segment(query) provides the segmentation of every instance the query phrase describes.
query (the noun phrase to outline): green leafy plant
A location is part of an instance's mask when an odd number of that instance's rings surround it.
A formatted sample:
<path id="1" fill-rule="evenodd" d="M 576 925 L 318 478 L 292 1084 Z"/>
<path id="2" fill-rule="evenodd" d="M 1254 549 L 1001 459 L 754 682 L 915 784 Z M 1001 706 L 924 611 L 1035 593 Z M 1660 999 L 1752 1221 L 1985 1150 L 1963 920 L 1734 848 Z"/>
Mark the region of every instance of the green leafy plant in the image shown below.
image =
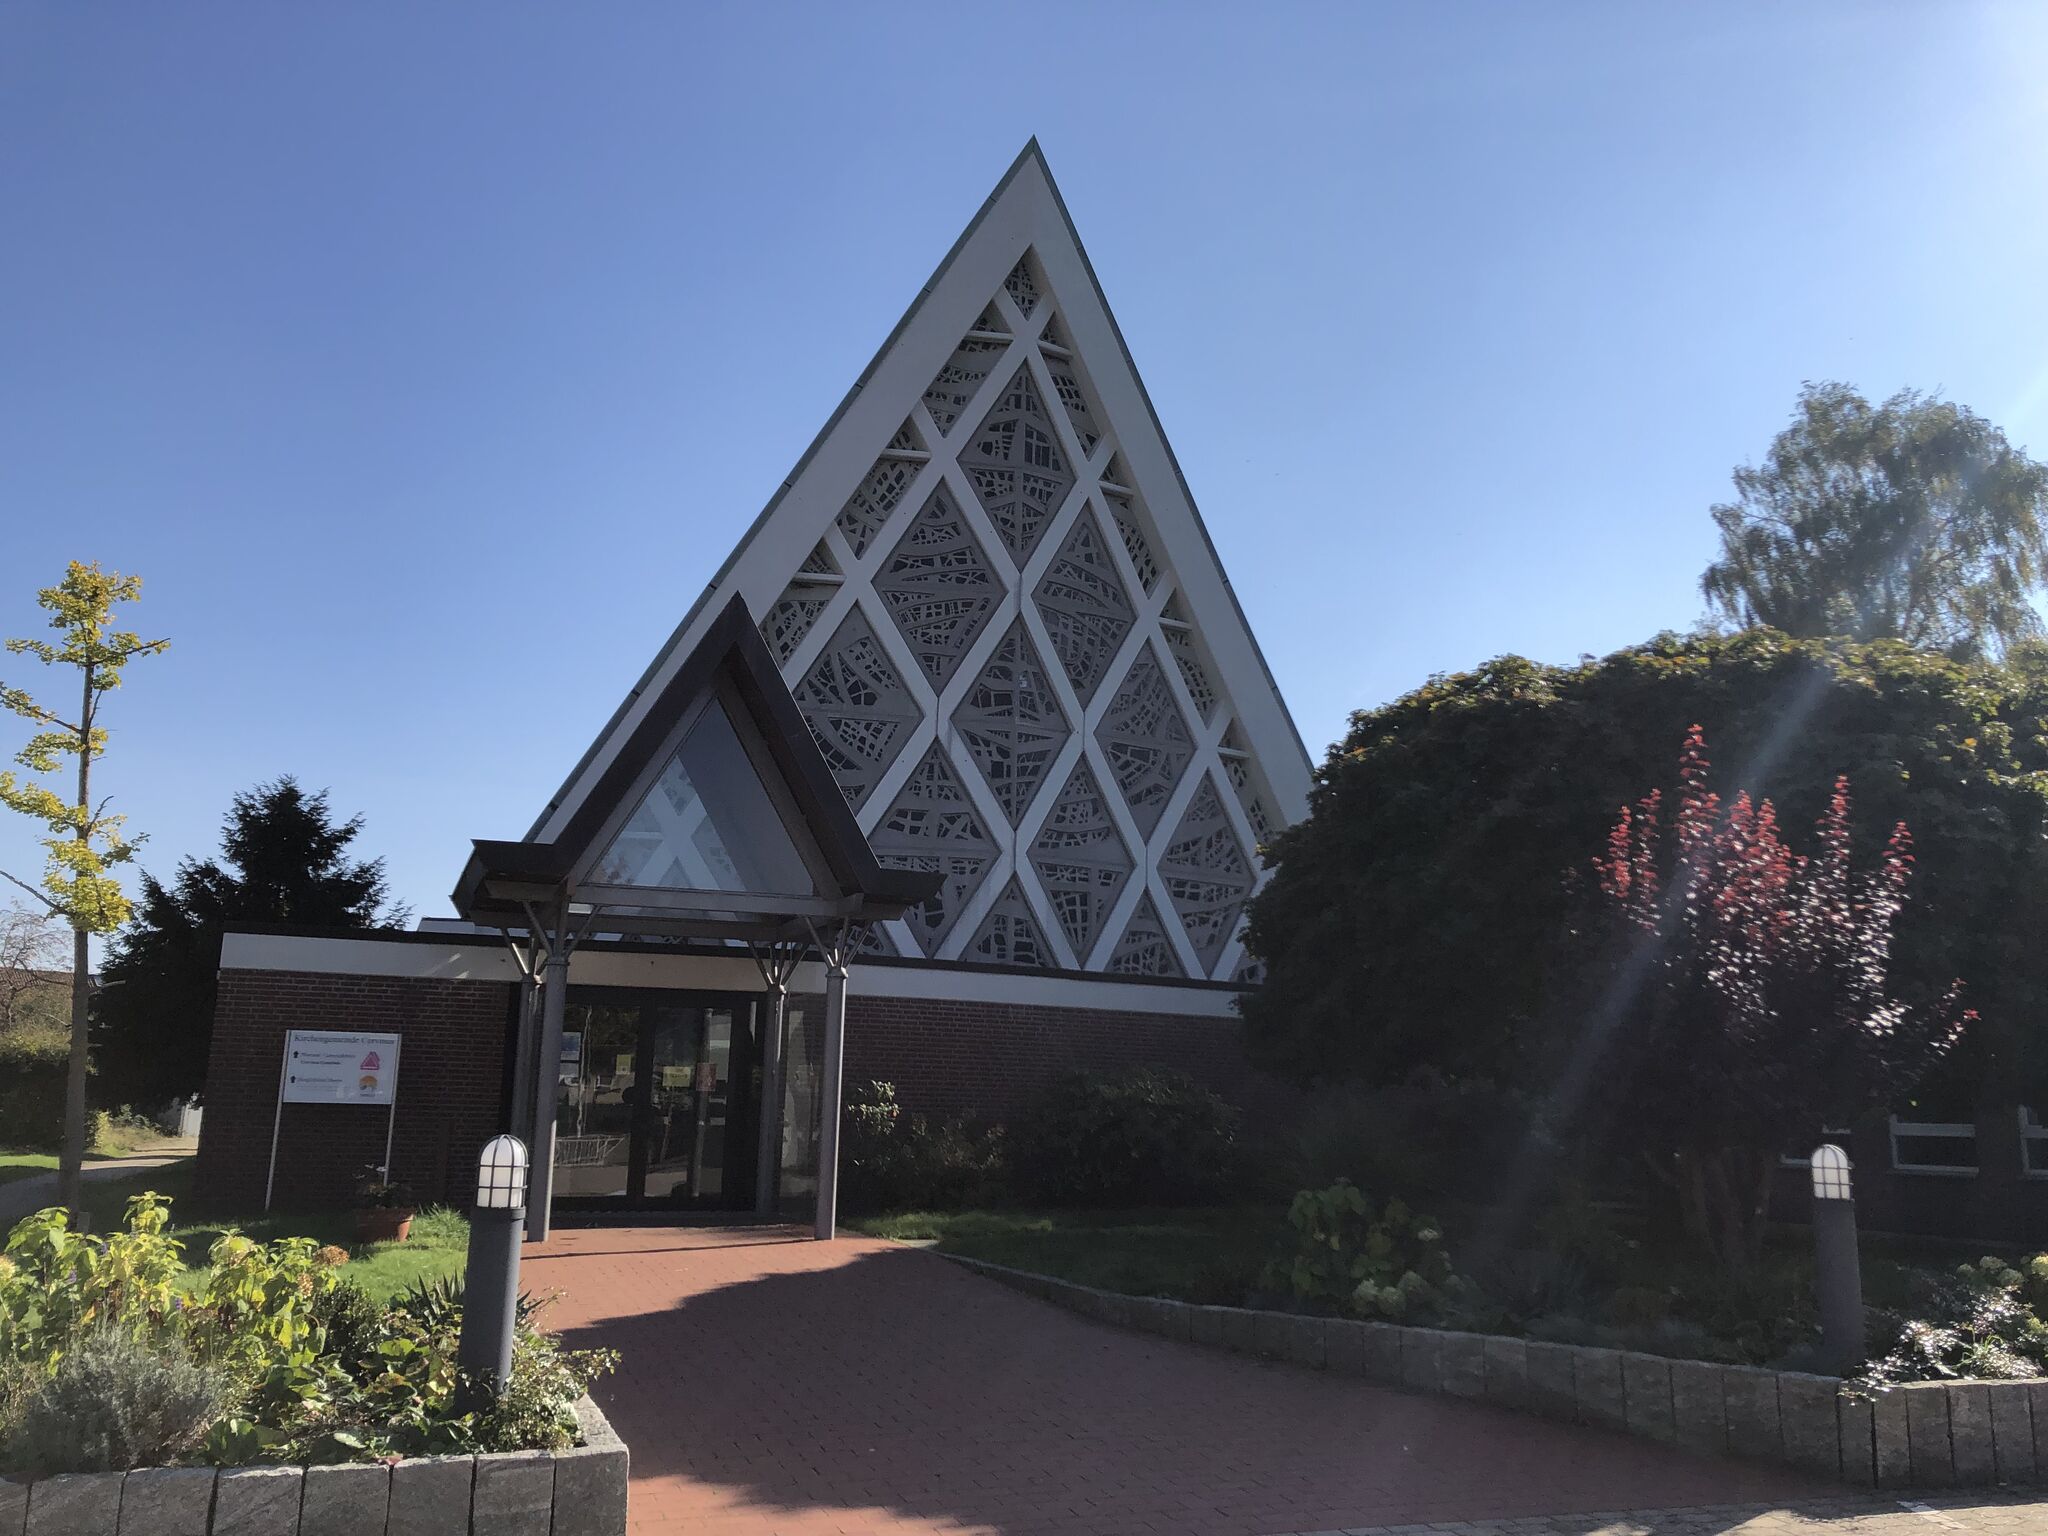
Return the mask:
<path id="1" fill-rule="evenodd" d="M 173 1284 L 181 1268 L 180 1245 L 165 1236 L 170 1202 L 150 1193 L 129 1200 L 125 1230 L 102 1237 L 74 1233 L 65 1210 L 51 1207 L 23 1219 L 13 1229 L 0 1256 L 0 1355 L 54 1367 L 70 1343 L 96 1330 L 116 1330 L 134 1335 L 161 1329 L 174 1309 Z"/>
<path id="2" fill-rule="evenodd" d="M 1001 1126 L 978 1128 L 963 1117 L 936 1119 L 902 1109 L 892 1083 L 876 1081 L 855 1092 L 847 1105 L 841 1197 L 850 1212 L 873 1213 L 906 1210 L 953 1210 L 986 1202 L 998 1189 L 1006 1170 L 1006 1137 Z"/>
<path id="3" fill-rule="evenodd" d="M 1299 1299 L 1367 1318 L 1415 1319 L 1438 1315 L 1471 1293 L 1467 1282 L 1455 1272 L 1445 1249 L 1441 1227 L 1433 1218 L 1416 1215 L 1398 1198 L 1377 1209 L 1365 1194 L 1346 1179 L 1324 1188 L 1296 1193 L 1287 1217 L 1297 1239 L 1294 1254 L 1276 1262 L 1273 1278 Z"/>
<path id="4" fill-rule="evenodd" d="M 1867 1391 L 1882 1390 L 1901 1381 L 2029 1378 L 2048 1374 L 2048 1254 L 2037 1254 L 2016 1267 L 1993 1256 L 1959 1266 L 1954 1274 L 1928 1287 L 1909 1315 L 1891 1314 L 1879 1318 L 1879 1325 L 1896 1331 L 1891 1351 L 1868 1365 L 1858 1384 Z"/>
<path id="5" fill-rule="evenodd" d="M 1142 1067 L 1119 1075 L 1075 1071 L 1055 1081 L 1019 1120 L 1011 1138 L 1012 1166 L 1024 1197 L 1047 1204 L 1096 1206 L 1191 1205 L 1213 1202 L 1233 1186 L 1239 1168 L 1239 1111 L 1180 1073 Z"/>
<path id="6" fill-rule="evenodd" d="M 387 1168 L 378 1164 L 367 1164 L 360 1170 L 356 1181 L 355 1190 L 358 1204 L 365 1208 L 411 1208 L 414 1202 L 412 1189 L 408 1184 L 390 1179 Z"/>

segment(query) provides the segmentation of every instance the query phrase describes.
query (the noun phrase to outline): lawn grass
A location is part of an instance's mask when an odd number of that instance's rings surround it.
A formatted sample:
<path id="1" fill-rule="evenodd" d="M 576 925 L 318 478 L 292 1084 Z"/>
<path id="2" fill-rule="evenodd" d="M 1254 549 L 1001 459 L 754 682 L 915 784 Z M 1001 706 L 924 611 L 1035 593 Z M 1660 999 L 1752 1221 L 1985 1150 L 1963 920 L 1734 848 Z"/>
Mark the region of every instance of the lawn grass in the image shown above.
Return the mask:
<path id="1" fill-rule="evenodd" d="M 0 1152 L 0 1185 L 35 1176 L 54 1170 L 58 1164 L 54 1154 L 27 1152 Z"/>
<path id="2" fill-rule="evenodd" d="M 940 1250 L 1108 1290 L 1212 1304 L 1241 1305 L 1265 1264 L 1289 1237 L 1283 1211 L 1265 1205 L 1175 1209 L 1079 1210 L 990 1210 L 948 1213 L 921 1212 L 857 1219 L 848 1225 L 871 1236 L 928 1243 Z"/>
<path id="3" fill-rule="evenodd" d="M 180 1207 L 189 1208 L 193 1158 L 85 1185 L 84 1202 L 93 1232 L 107 1232 L 120 1226 L 130 1197 L 150 1190 L 172 1199 L 172 1225 L 169 1235 L 182 1244 L 187 1267 L 177 1283 L 188 1291 L 197 1283 L 212 1244 L 230 1227 L 262 1242 L 298 1235 L 349 1249 L 352 1257 L 341 1273 L 376 1299 L 385 1300 L 410 1288 L 416 1282 L 461 1274 L 466 1258 L 468 1223 L 459 1211 L 429 1207 L 415 1217 L 408 1242 L 357 1245 L 350 1211 L 265 1215 L 259 1212 L 238 1218 L 186 1222 L 179 1219 Z"/>

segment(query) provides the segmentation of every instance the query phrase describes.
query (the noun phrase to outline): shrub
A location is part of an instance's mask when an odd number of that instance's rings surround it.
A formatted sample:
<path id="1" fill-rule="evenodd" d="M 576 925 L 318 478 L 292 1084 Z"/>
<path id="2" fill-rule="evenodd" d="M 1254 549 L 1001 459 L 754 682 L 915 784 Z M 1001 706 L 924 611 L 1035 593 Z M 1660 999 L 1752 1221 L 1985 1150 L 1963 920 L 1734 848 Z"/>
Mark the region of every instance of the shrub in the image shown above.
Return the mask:
<path id="1" fill-rule="evenodd" d="M 28 1475 L 67 1471 L 100 1472 L 167 1463 L 196 1447 L 228 1396 L 223 1375 L 193 1359 L 174 1339 L 100 1328 L 69 1348 L 46 1383 L 27 1401 L 6 1443 L 6 1469 Z"/>
<path id="2" fill-rule="evenodd" d="M 1911 1315 L 1878 1314 L 1876 1328 L 1896 1333 L 1890 1352 L 1868 1365 L 1861 1382 L 1877 1391 L 1899 1382 L 1967 1378 L 2027 1378 L 2048 1374 L 2048 1253 L 2026 1259 L 2018 1269 L 1992 1256 L 1958 1268 L 1954 1275 L 1928 1287 Z"/>
<path id="3" fill-rule="evenodd" d="M 875 1213 L 904 1210 L 951 1210 L 983 1203 L 995 1193 L 1004 1172 L 1004 1135 L 1000 1126 L 978 1131 L 963 1117 L 933 1121 L 922 1115 L 903 1112 L 891 1083 L 876 1081 L 851 1095 L 846 1114 L 846 1136 L 842 1151 L 842 1199 L 849 1211 Z"/>
<path id="4" fill-rule="evenodd" d="M 60 1144 L 68 1043 L 58 1032 L 18 1029 L 0 1034 L 0 1146 L 52 1151 Z"/>
<path id="5" fill-rule="evenodd" d="M 1341 1180 L 1325 1189 L 1299 1191 L 1287 1215 L 1298 1241 L 1294 1255 L 1277 1263 L 1275 1278 L 1299 1299 L 1367 1318 L 1416 1318 L 1439 1314 L 1469 1294 L 1469 1287 L 1454 1271 L 1444 1246 L 1441 1228 L 1433 1219 L 1414 1215 L 1400 1199 L 1391 1199 L 1378 1211 L 1358 1187 Z"/>
<path id="6" fill-rule="evenodd" d="M 1012 1136 L 1012 1160 L 1020 1191 L 1029 1198 L 1046 1203 L 1105 1206 L 1198 1204 L 1213 1201 L 1234 1184 L 1238 1167 L 1238 1112 L 1215 1094 L 1178 1073 L 1142 1068 L 1114 1076 L 1078 1070 L 1059 1079 L 1042 1095 Z"/>
<path id="7" fill-rule="evenodd" d="M 1318 1093 L 1304 1105 L 1276 1159 L 1284 1191 L 1325 1187 L 1343 1178 L 1367 1189 L 1398 1189 L 1418 1198 L 1482 1199 L 1494 1190 L 1501 1169 L 1548 1156 L 1550 1149 L 1521 1093 L 1481 1083 L 1451 1083 L 1429 1073 L 1397 1086 L 1336 1088 Z"/>

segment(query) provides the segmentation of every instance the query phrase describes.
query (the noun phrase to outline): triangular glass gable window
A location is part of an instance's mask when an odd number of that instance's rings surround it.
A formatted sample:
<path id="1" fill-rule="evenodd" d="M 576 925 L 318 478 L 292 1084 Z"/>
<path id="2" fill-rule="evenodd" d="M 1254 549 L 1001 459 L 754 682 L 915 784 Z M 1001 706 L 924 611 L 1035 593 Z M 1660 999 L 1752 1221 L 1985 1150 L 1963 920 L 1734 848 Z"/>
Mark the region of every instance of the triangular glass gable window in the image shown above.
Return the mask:
<path id="1" fill-rule="evenodd" d="M 722 705 L 714 697 L 707 704 L 638 807 L 594 867 L 589 878 L 595 883 L 654 889 L 727 891 L 769 895 L 816 896 L 816 884 Z"/>

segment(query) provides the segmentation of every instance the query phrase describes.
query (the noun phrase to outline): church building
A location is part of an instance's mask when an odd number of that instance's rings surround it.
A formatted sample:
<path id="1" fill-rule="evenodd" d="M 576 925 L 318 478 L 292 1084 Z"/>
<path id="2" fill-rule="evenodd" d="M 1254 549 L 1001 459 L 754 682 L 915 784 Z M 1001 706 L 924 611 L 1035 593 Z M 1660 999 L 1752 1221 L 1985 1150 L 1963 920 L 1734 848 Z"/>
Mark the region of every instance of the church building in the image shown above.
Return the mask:
<path id="1" fill-rule="evenodd" d="M 1063 1070 L 1154 1064 L 1182 1070 L 1242 1103 L 1265 1091 L 1242 1056 L 1235 999 L 1259 978 L 1243 941 L 1245 904 L 1262 879 L 1259 845 L 1305 812 L 1312 765 L 1237 601 L 1037 144 L 1004 177 L 697 601 L 521 839 L 480 841 L 454 892 L 457 916 L 401 932 L 244 931 L 225 937 L 196 1193 L 220 1207 L 334 1205 L 365 1164 L 383 1166 L 421 1200 L 465 1201 L 481 1143 L 508 1126 L 535 1142 L 539 1223 L 578 1207 L 746 1212 L 829 1223 L 839 1101 L 849 1087 L 887 1079 L 907 1109 L 1008 1118 Z M 293 1049 L 349 1051 L 357 1034 L 390 1039 L 395 1098 L 293 1072 Z M 692 509 L 692 530 L 716 529 L 716 509 Z"/>

